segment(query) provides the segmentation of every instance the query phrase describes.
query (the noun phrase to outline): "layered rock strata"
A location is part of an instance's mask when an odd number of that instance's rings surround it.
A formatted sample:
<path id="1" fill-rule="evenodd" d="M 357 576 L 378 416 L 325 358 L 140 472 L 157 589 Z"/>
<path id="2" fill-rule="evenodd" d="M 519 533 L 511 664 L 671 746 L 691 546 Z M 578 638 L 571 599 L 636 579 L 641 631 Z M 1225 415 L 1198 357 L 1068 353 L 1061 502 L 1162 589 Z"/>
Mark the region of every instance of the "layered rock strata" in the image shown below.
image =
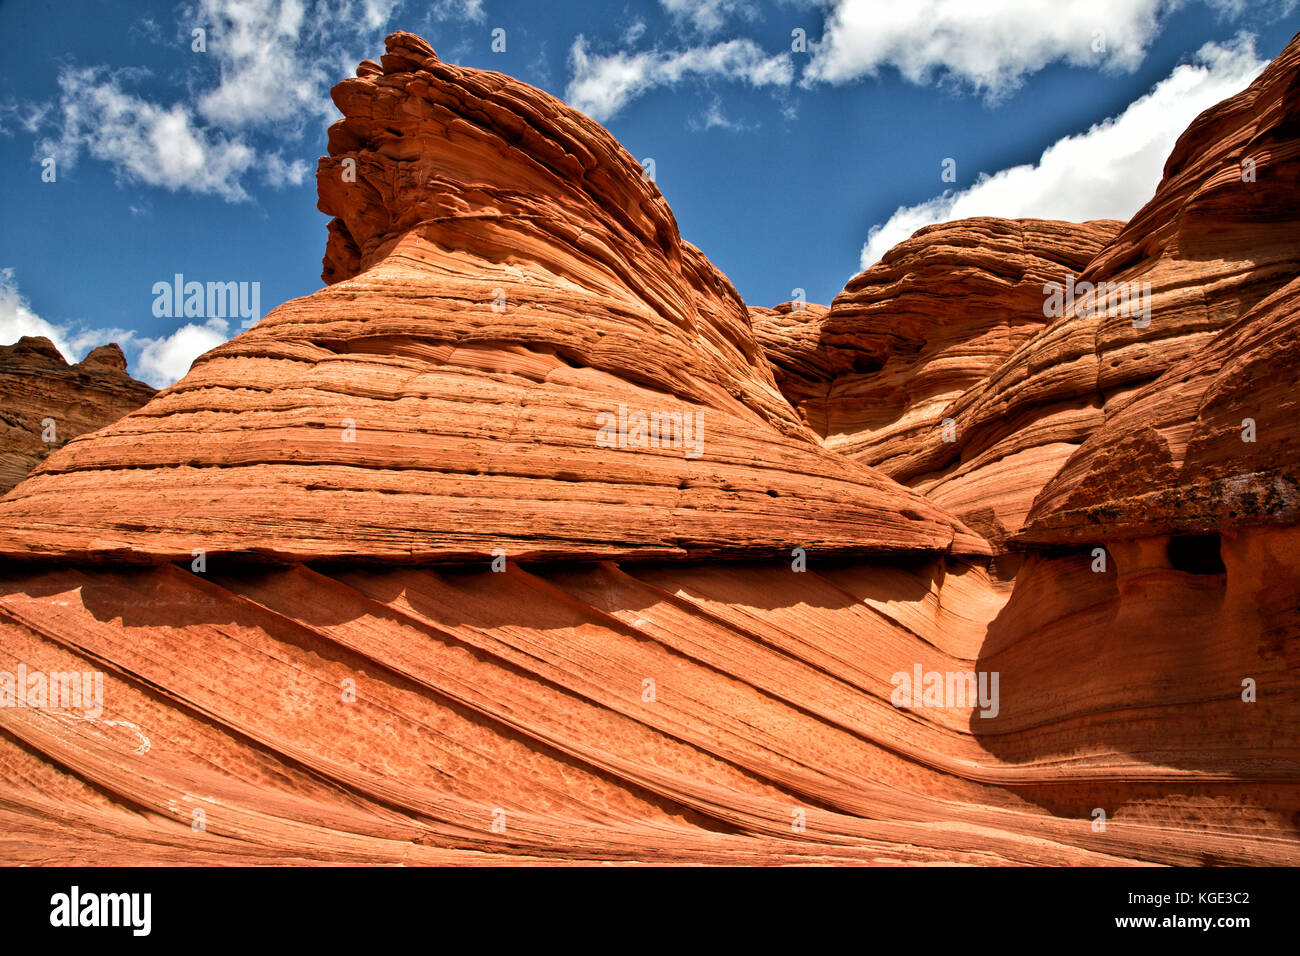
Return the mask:
<path id="1" fill-rule="evenodd" d="M 756 325 L 783 392 L 831 450 L 871 465 L 957 509 L 972 526 L 999 545 L 1061 461 L 1060 441 L 1035 448 L 1031 455 L 995 456 L 956 470 L 951 482 L 917 469 L 916 452 L 938 441 L 950 455 L 963 455 L 965 441 L 954 408 L 969 392 L 984 384 L 1018 350 L 1052 323 L 1045 307 L 1044 285 L 1079 274 L 1121 227 L 1120 222 L 1100 221 L 1078 224 L 1039 220 L 979 218 L 928 226 L 889 251 L 879 263 L 855 277 L 827 310 L 784 313 L 783 319 L 756 318 Z"/>
<path id="2" fill-rule="evenodd" d="M 1223 332 L 1300 273 L 1300 97 L 1296 94 L 1300 46 L 1292 42 L 1246 90 L 1202 114 L 1177 141 L 1155 195 L 1075 278 L 1076 288 L 1107 286 L 1107 303 L 1085 295 L 945 411 L 955 421 L 956 441 L 946 443 L 938 432 L 919 442 L 890 473 L 962 516 L 992 538 L 1017 532 L 1035 495 L 1088 437 L 1124 410 L 1138 391 L 1175 365 L 1204 351 Z M 1014 502 L 999 506 L 997 496 L 1007 483 L 1018 489 Z"/>

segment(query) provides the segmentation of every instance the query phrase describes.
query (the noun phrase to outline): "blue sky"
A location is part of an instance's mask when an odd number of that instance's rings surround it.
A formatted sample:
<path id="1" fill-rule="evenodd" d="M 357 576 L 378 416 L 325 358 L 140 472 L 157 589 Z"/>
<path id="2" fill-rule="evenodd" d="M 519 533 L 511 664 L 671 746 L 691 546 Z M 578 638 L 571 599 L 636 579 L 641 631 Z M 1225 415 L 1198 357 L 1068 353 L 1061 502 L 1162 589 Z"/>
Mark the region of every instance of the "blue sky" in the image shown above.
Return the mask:
<path id="1" fill-rule="evenodd" d="M 199 281 L 259 282 L 262 312 L 318 288 L 327 217 L 315 210 L 314 168 L 335 112 L 327 91 L 363 58 L 382 54 L 384 34 L 398 28 L 420 33 L 446 61 L 502 71 L 545 89 L 600 119 L 638 159 L 650 157 L 685 238 L 701 247 L 753 305 L 772 305 L 803 289 L 809 301 L 829 302 L 851 276 L 922 224 L 970 215 L 1128 218 L 1150 195 L 1174 138 L 1200 110 L 1244 87 L 1300 28 L 1296 0 L 778 0 L 640 0 L 608 3 L 471 0 L 132 0 L 0 1 L 0 211 L 0 344 L 27 334 L 49 334 L 72 361 L 105 340 L 123 343 L 135 375 L 160 386 L 179 378 L 196 355 L 239 331 L 237 323 L 155 317 L 153 285 L 178 273 Z M 505 52 L 492 51 L 495 30 L 505 30 Z M 196 27 L 204 29 L 203 51 L 194 51 Z M 41 179 L 52 157 L 55 181 Z M 956 178 L 941 178 L 948 158 Z"/>

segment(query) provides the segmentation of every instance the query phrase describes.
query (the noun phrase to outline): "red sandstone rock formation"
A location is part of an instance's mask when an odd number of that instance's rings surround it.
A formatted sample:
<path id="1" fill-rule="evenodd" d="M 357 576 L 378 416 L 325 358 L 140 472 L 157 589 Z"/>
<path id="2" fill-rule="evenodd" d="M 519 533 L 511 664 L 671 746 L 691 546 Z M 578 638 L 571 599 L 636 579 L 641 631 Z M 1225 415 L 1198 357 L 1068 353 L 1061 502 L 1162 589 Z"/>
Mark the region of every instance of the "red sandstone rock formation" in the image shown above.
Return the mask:
<path id="1" fill-rule="evenodd" d="M 126 374 L 126 360 L 116 343 L 95 348 L 80 363 L 70 366 L 48 338 L 25 336 L 14 345 L 0 346 L 0 495 L 8 491 L 51 453 L 70 439 L 105 426 L 145 403 L 154 393 L 154 389 Z"/>
<path id="2" fill-rule="evenodd" d="M 548 95 L 501 75 L 445 65 L 416 36 L 394 34 L 380 72 L 368 66 L 333 90 L 342 113 L 318 173 L 321 208 L 334 213 L 324 265 L 329 288 L 274 309 L 258 326 L 199 358 L 188 375 L 138 413 L 54 456 L 0 507 L 0 519 L 11 529 L 0 548 L 9 555 L 187 559 L 194 548 L 288 560 L 352 557 L 407 561 L 511 556 L 620 557 L 862 551 L 983 553 L 988 545 L 923 497 L 821 448 L 777 390 L 737 292 L 698 250 L 681 241 L 668 206 L 636 162 L 600 127 Z M 658 447 L 639 448 L 638 417 L 660 423 Z"/>
<path id="3" fill-rule="evenodd" d="M 335 92 L 344 113 L 320 172 L 321 207 L 332 213 L 323 292 L 284 305 L 117 426 L 71 443 L 0 503 L 0 553 L 28 561 L 0 569 L 0 671 L 102 671 L 104 711 L 0 706 L 0 816 L 5 862 L 452 863 L 574 861 L 761 863 L 1300 863 L 1300 621 L 1294 509 L 1295 247 L 1284 189 L 1296 142 L 1297 40 L 1249 91 L 1196 121 L 1138 229 L 982 220 L 924 230 L 825 308 L 746 311 L 726 281 L 678 236 L 663 200 L 603 129 L 512 79 L 444 65 L 417 37 L 394 34 L 381 64 L 368 61 Z M 1159 305 L 1143 330 L 1073 311 L 1047 323 L 1038 297 L 1055 264 L 1093 277 L 1150 275 Z M 707 450 L 696 460 L 662 449 L 595 448 L 592 413 L 615 403 L 703 412 Z M 1223 173 L 1245 147 L 1272 158 L 1272 200 L 1236 206 Z M 928 701 L 898 679 L 969 674 L 999 675 L 996 700 Z M 1025 551 L 1015 582 L 947 509 L 945 498 L 995 541 Z M 1200 205 L 1245 210 L 1221 243 Z M 864 461 L 909 479 L 939 505 L 897 484 Z M 957 420 L 956 442 L 932 435 L 944 416 Z M 1241 442 L 1238 415 L 1255 417 L 1255 442 Z M 942 280 L 962 296 L 945 309 Z M 357 442 L 335 436 L 351 418 Z M 497 544 L 513 559 L 488 565 Z"/>
<path id="4" fill-rule="evenodd" d="M 1299 52 L 1293 42 L 1250 88 L 1201 115 L 1178 140 L 1155 196 L 1127 225 L 1100 222 L 1081 224 L 977 219 L 926 227 L 851 282 L 825 315 L 809 314 L 812 328 L 777 336 L 802 342 L 798 347 L 768 344 L 769 357 L 783 372 L 782 389 L 828 447 L 875 466 L 946 508 L 1001 548 L 1020 529 L 1033 500 L 1084 440 L 1126 407 L 1135 392 L 1209 345 L 1221 332 L 1300 272 L 1300 149 L 1293 133 L 1300 109 L 1295 90 Z M 1098 307 L 1087 297 L 1055 319 L 1045 317 L 1046 286 L 1068 283 L 1122 285 L 1124 295 L 1149 295 L 1149 315 L 1139 323 L 1123 307 Z"/>

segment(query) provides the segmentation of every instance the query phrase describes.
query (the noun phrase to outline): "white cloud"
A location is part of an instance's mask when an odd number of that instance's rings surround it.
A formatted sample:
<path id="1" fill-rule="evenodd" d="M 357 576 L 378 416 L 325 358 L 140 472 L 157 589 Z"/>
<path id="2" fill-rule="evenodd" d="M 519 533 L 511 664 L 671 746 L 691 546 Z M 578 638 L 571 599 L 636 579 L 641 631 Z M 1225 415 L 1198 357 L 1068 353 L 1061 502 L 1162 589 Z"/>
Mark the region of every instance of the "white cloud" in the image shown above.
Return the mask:
<path id="1" fill-rule="evenodd" d="M 143 381 L 160 388 L 173 384 L 187 373 L 192 363 L 199 356 L 229 339 L 229 323 L 222 318 L 211 318 L 204 325 L 187 324 L 168 336 L 156 339 L 143 339 L 138 362 L 139 376 Z"/>
<path id="2" fill-rule="evenodd" d="M 198 99 L 197 110 L 208 121 L 232 127 L 296 120 L 306 114 L 330 115 L 331 108 L 325 93 L 327 76 L 315 60 L 300 55 L 298 40 L 304 29 L 305 5 L 299 0 L 201 0 L 189 14 L 190 22 L 207 30 L 206 55 L 215 59 L 220 77 L 218 85 Z"/>
<path id="3" fill-rule="evenodd" d="M 662 6 L 671 14 L 675 21 L 687 24 L 704 33 L 713 33 L 719 30 L 731 16 L 738 13 L 747 16 L 752 16 L 753 12 L 752 7 L 743 0 L 660 0 Z"/>
<path id="4" fill-rule="evenodd" d="M 656 87 L 675 84 L 689 77 L 737 80 L 756 86 L 789 85 L 794 77 L 789 55 L 783 54 L 769 55 L 749 39 L 737 39 L 709 46 L 693 47 L 673 52 L 646 51 L 633 54 L 620 52 L 606 56 L 593 56 L 588 53 L 584 36 L 579 34 L 570 51 L 571 78 L 564 95 L 569 104 L 602 123 L 613 117 L 629 102 Z"/>
<path id="5" fill-rule="evenodd" d="M 195 0 L 186 8 L 185 21 L 207 29 L 207 55 L 214 59 L 220 79 L 216 87 L 200 96 L 196 109 L 206 120 L 228 127 L 274 127 L 281 132 L 288 121 L 295 130 L 309 120 L 332 122 L 338 115 L 328 94 L 332 84 L 350 74 L 361 57 L 372 57 L 405 0 Z M 422 12 L 437 20 L 484 21 L 483 0 L 434 0 L 423 5 Z M 326 68 L 325 63 L 340 63 L 339 71 Z"/>
<path id="6" fill-rule="evenodd" d="M 482 0 L 437 0 L 429 5 L 435 19 L 443 20 L 458 18 L 481 23 L 484 19 Z M 389 2 L 389 0 L 373 0 L 373 2 Z"/>
<path id="7" fill-rule="evenodd" d="M 391 18 L 397 7 L 401 6 L 402 0 L 364 0 L 363 5 L 364 22 L 367 29 L 376 30 L 386 25 Z M 481 0 L 467 0 L 466 6 L 478 7 Z"/>
<path id="8" fill-rule="evenodd" d="M 35 134 L 45 121 L 51 107 L 49 103 L 30 102 L 19 104 L 12 101 L 0 102 L 0 135 L 13 136 L 15 124 L 30 134 Z"/>
<path id="9" fill-rule="evenodd" d="M 307 163 L 299 159 L 286 162 L 278 151 L 261 157 L 259 164 L 261 168 L 263 181 L 272 187 L 279 188 L 289 185 L 301 186 L 311 169 Z"/>
<path id="10" fill-rule="evenodd" d="M 50 339 L 66 359 L 75 360 L 72 356 L 73 351 L 63 328 L 46 321 L 33 312 L 28 301 L 19 291 L 12 268 L 0 269 L 0 344 L 11 345 L 23 336 L 42 336 Z"/>
<path id="11" fill-rule="evenodd" d="M 877 73 L 882 66 L 893 66 L 908 80 L 920 84 L 936 77 L 955 80 L 993 96 L 1015 87 L 1025 75 L 1057 62 L 1130 71 L 1140 63 L 1157 31 L 1160 14 L 1181 5 L 1181 0 L 948 0 L 909 0 L 905 3 L 881 3 L 876 0 L 838 0 L 827 17 L 823 38 L 815 47 L 804 80 L 838 83 Z"/>
<path id="12" fill-rule="evenodd" d="M 1255 55 L 1252 37 L 1244 34 L 1228 45 L 1209 43 L 1200 49 L 1192 62 L 1178 66 L 1146 95 L 1134 101 L 1120 115 L 1104 120 L 1083 133 L 1063 138 L 1047 148 L 1036 163 L 1009 168 L 981 178 L 971 187 L 897 209 L 885 224 L 874 226 L 861 253 L 863 270 L 878 261 L 884 253 L 924 225 L 976 216 L 1031 217 L 1079 221 L 1101 218 L 1128 220 L 1153 194 L 1176 139 L 1200 112 L 1245 88 L 1267 65 Z"/>
<path id="13" fill-rule="evenodd" d="M 122 180 L 177 190 L 218 195 L 232 202 L 248 198 L 239 179 L 257 159 L 255 151 L 241 139 L 227 137 L 196 126 L 193 114 L 181 104 L 161 107 L 124 90 L 118 76 L 108 76 L 102 68 L 67 69 L 60 74 L 60 129 L 58 137 L 44 139 L 37 144 L 38 155 L 55 157 L 60 168 L 73 168 L 83 152 L 110 165 Z"/>
<path id="14" fill-rule="evenodd" d="M 185 21 L 207 29 L 207 55 L 213 57 L 219 74 L 219 84 L 198 99 L 197 110 L 206 120 L 228 127 L 282 127 L 286 121 L 296 127 L 309 120 L 332 122 L 337 116 L 328 89 L 343 76 L 349 76 L 360 58 L 371 57 L 404 4 L 404 0 L 194 0 L 185 11 Z M 484 21 L 483 0 L 433 0 L 422 5 L 421 12 L 436 20 Z M 324 63 L 341 63 L 341 73 L 326 68 Z"/>
<path id="15" fill-rule="evenodd" d="M 168 104 L 143 97 L 128 87 L 147 72 L 128 68 L 111 72 L 104 67 L 65 67 L 59 75 L 60 99 L 47 115 L 36 105 L 22 122 L 30 132 L 45 131 L 37 143 L 37 157 L 54 156 L 62 167 L 73 167 L 83 154 L 109 164 L 119 181 L 216 196 L 235 203 L 247 199 L 247 174 L 254 174 L 271 187 L 302 184 L 315 164 L 286 154 L 286 142 L 300 139 L 309 123 L 322 128 L 338 116 L 329 98 L 329 85 L 350 72 L 361 56 L 345 54 L 345 46 L 356 45 L 372 55 L 385 27 L 404 0 L 196 0 L 184 8 L 177 28 L 193 70 L 212 79 L 212 85 Z M 481 0 L 439 0 L 428 9 L 435 15 L 482 19 Z M 204 28 L 206 52 L 190 52 L 191 29 Z M 337 61 L 345 65 L 333 72 L 324 65 Z"/>
<path id="16" fill-rule="evenodd" d="M 736 132 L 747 132 L 758 128 L 758 124 L 751 125 L 742 121 L 729 119 L 723 111 L 720 98 L 714 97 L 712 102 L 701 117 L 688 119 L 687 126 L 694 131 L 720 129 Z"/>
<path id="17" fill-rule="evenodd" d="M 1264 19 L 1275 20 L 1291 14 L 1300 4 L 1297 0 L 1206 0 L 1213 6 L 1219 10 L 1221 14 L 1231 19 L 1236 19 L 1249 10 L 1254 16 Z"/>
<path id="18" fill-rule="evenodd" d="M 73 337 L 70 344 L 71 352 L 64 354 L 72 361 L 78 361 L 84 358 L 87 353 L 96 347 L 110 343 L 116 343 L 125 350 L 134 345 L 137 339 L 134 331 L 115 328 L 82 328 L 72 333 Z"/>
<path id="19" fill-rule="evenodd" d="M 624 33 L 622 39 L 622 43 L 626 46 L 630 46 L 636 44 L 645 33 L 647 29 L 646 23 L 642 20 L 638 19 L 629 26 Z"/>

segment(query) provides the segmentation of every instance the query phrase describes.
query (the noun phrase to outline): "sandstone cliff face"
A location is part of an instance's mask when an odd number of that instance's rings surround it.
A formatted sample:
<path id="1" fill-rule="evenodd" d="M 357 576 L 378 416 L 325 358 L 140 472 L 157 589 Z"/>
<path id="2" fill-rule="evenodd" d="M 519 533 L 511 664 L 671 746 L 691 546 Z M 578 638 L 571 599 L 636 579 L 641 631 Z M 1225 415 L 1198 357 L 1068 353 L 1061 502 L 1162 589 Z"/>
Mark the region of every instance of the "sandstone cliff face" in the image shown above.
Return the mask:
<path id="1" fill-rule="evenodd" d="M 1038 497 L 1019 540 L 1025 544 L 1075 544 L 1176 533 L 1203 533 L 1268 524 L 1295 525 L 1300 518 L 1300 431 L 1296 396 L 1300 395 L 1300 280 L 1295 280 L 1264 300 L 1193 356 L 1174 365 L 1158 379 L 1139 391 L 1075 452 Z"/>
<path id="2" fill-rule="evenodd" d="M 48 338 L 25 336 L 16 343 L 0 347 L 0 494 L 7 492 L 50 454 L 71 439 L 103 427 L 144 404 L 155 393 L 153 388 L 128 376 L 125 357 L 115 343 L 94 348 L 80 363 L 70 366 Z"/>
<path id="3" fill-rule="evenodd" d="M 698 251 L 680 241 L 664 201 L 603 129 L 513 79 L 444 65 L 419 38 L 399 33 L 335 93 L 344 115 L 319 175 L 321 207 L 332 214 L 323 291 L 280 307 L 255 328 L 201 358 L 187 377 L 114 426 L 68 444 L 0 504 L 0 587 L 0 670 L 101 671 L 104 712 L 0 706 L 0 813 L 6 862 L 456 863 L 513 862 L 1300 864 L 1300 581 L 1294 508 L 1297 269 L 1285 189 L 1300 127 L 1294 120 L 1298 39 L 1250 91 L 1201 117 L 1183 139 L 1140 226 L 972 220 L 922 230 L 825 307 L 748 309 Z M 616 405 L 703 413 L 704 451 L 597 446 L 595 415 Z M 1155 304 L 1149 326 L 1069 308 L 1057 319 L 1043 315 L 1043 285 L 1149 275 Z M 1271 156 L 1273 199 L 1247 207 L 1217 193 L 1243 148 Z M 931 675 L 949 689 L 997 688 L 929 700 Z"/>

